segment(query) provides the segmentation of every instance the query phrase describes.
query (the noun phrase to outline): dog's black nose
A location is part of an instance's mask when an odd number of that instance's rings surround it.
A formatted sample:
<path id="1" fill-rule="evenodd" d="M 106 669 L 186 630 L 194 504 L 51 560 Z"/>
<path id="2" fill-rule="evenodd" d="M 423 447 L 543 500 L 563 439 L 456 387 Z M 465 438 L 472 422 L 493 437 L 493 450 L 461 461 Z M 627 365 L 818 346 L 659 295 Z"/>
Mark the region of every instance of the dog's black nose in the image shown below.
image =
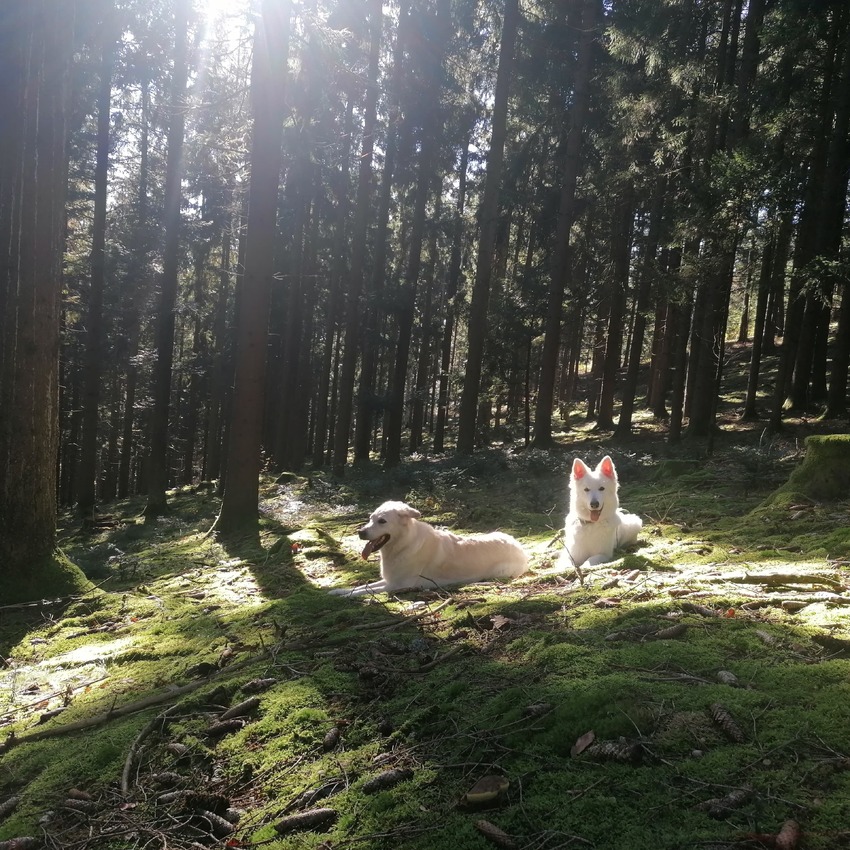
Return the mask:
<path id="1" fill-rule="evenodd" d="M 599 504 L 598 500 L 594 499 L 590 500 L 590 505 L 591 509 L 595 510 L 599 508 Z"/>
<path id="2" fill-rule="evenodd" d="M 359 529 L 358 534 L 359 538 L 364 540 L 368 539 L 368 538 L 365 526 L 364 528 Z"/>

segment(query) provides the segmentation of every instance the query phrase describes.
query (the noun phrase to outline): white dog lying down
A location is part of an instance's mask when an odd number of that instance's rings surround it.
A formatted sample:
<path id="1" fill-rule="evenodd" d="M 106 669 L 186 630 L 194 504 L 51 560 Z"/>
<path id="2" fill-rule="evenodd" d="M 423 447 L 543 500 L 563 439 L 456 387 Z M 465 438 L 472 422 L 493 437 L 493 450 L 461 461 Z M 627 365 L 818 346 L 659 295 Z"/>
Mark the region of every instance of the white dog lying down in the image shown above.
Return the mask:
<path id="1" fill-rule="evenodd" d="M 626 513 L 619 508 L 618 479 L 613 461 L 606 455 L 593 471 L 579 457 L 574 460 L 570 480 L 570 507 L 565 519 L 564 550 L 559 558 L 561 568 L 572 566 L 594 566 L 612 560 L 615 548 L 635 543 L 642 526 L 642 520 L 637 515 Z"/>
<path id="2" fill-rule="evenodd" d="M 356 596 L 409 589 L 437 588 L 447 585 L 469 583 L 489 579 L 513 579 L 528 570 L 528 557 L 520 542 L 502 532 L 463 538 L 449 531 L 435 528 L 419 520 L 421 513 L 403 502 L 387 501 L 371 514 L 368 523 L 359 529 L 359 537 L 368 542 L 360 555 L 366 560 L 374 552 L 379 551 L 381 580 L 351 588 L 339 588 L 329 591 L 335 595 Z"/>

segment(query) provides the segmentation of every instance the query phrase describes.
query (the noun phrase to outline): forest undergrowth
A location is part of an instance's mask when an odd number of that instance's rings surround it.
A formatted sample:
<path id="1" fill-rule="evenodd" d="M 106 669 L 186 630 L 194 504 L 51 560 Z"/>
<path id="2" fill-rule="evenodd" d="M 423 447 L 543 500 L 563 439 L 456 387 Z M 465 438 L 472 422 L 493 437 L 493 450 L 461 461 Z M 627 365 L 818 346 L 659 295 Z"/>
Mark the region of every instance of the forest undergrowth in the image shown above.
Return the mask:
<path id="1" fill-rule="evenodd" d="M 829 423 L 792 422 L 780 438 L 729 420 L 718 433 L 712 454 L 687 444 L 673 452 L 646 423 L 639 437 L 620 445 L 576 421 L 559 451 L 489 448 L 466 458 L 416 456 L 392 471 L 358 468 L 341 480 L 319 471 L 263 479 L 261 546 L 224 546 L 208 535 L 219 501 L 208 486 L 175 491 L 168 516 L 145 524 L 140 500 L 113 505 L 93 532 L 67 516 L 60 545 L 97 586 L 84 597 L 0 610 L 0 724 L 5 727 L 0 764 L 0 848 L 403 848 L 411 850 L 721 848 L 850 848 L 850 501 L 766 500 L 803 461 L 805 435 L 829 430 Z M 360 559 L 356 528 L 388 497 L 408 500 L 429 520 L 466 533 L 501 528 L 519 537 L 531 553 L 532 570 L 515 582 L 361 600 L 330 597 L 327 588 L 375 578 L 377 563 Z M 571 459 L 577 454 L 595 463 L 606 452 L 618 463 L 622 504 L 645 519 L 638 545 L 616 561 L 582 574 L 554 569 Z"/>

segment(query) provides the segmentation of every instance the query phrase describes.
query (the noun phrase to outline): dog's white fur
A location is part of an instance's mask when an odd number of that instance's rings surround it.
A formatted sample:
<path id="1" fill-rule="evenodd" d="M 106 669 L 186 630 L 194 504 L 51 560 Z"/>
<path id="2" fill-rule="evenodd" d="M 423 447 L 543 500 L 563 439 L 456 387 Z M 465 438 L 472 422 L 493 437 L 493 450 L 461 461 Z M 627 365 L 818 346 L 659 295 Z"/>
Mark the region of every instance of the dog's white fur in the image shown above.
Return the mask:
<path id="1" fill-rule="evenodd" d="M 490 579 L 513 579 L 528 570 L 528 556 L 520 543 L 508 534 L 498 532 L 470 537 L 461 537 L 447 530 L 437 529 L 420 520 L 420 512 L 403 502 L 387 501 L 371 514 L 368 523 L 358 530 L 359 538 L 368 541 L 361 554 L 365 560 L 375 551 L 379 551 L 381 580 L 351 588 L 339 588 L 329 591 L 334 595 L 357 596 L 410 589 L 433 589 L 449 585 L 469 583 Z"/>
<path id="2" fill-rule="evenodd" d="M 562 568 L 573 566 L 594 566 L 612 560 L 615 548 L 635 544 L 643 523 L 639 516 L 622 511 L 619 507 L 618 476 L 613 462 L 607 454 L 592 471 L 579 457 L 574 459 L 570 479 L 570 503 L 564 526 L 564 549 L 559 560 Z"/>

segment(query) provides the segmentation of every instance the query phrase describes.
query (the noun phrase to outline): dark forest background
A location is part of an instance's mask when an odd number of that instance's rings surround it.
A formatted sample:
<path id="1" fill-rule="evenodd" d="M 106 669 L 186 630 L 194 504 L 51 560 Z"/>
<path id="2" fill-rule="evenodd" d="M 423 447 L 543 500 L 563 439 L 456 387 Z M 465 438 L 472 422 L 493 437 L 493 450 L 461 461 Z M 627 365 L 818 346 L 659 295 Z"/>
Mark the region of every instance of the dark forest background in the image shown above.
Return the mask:
<path id="1" fill-rule="evenodd" d="M 54 564 L 56 506 L 73 506 L 86 521 L 109 501 L 145 493 L 150 517 L 166 511 L 169 487 L 216 480 L 223 502 L 215 528 L 221 535 L 256 533 L 259 472 L 328 467 L 335 475 L 368 460 L 395 467 L 410 453 L 470 453 L 489 442 L 550 448 L 570 432 L 570 416 L 584 416 L 621 441 L 648 420 L 671 441 L 712 439 L 730 346 L 748 341 L 749 378 L 740 413 L 778 432 L 788 411 L 846 419 L 850 328 L 846 227 L 850 154 L 850 5 L 840 0 L 316 0 L 194 5 L 188 0 L 32 0 L 4 4 L 0 17 L 0 237 L 0 554 L 11 596 L 43 596 L 41 564 Z"/>

